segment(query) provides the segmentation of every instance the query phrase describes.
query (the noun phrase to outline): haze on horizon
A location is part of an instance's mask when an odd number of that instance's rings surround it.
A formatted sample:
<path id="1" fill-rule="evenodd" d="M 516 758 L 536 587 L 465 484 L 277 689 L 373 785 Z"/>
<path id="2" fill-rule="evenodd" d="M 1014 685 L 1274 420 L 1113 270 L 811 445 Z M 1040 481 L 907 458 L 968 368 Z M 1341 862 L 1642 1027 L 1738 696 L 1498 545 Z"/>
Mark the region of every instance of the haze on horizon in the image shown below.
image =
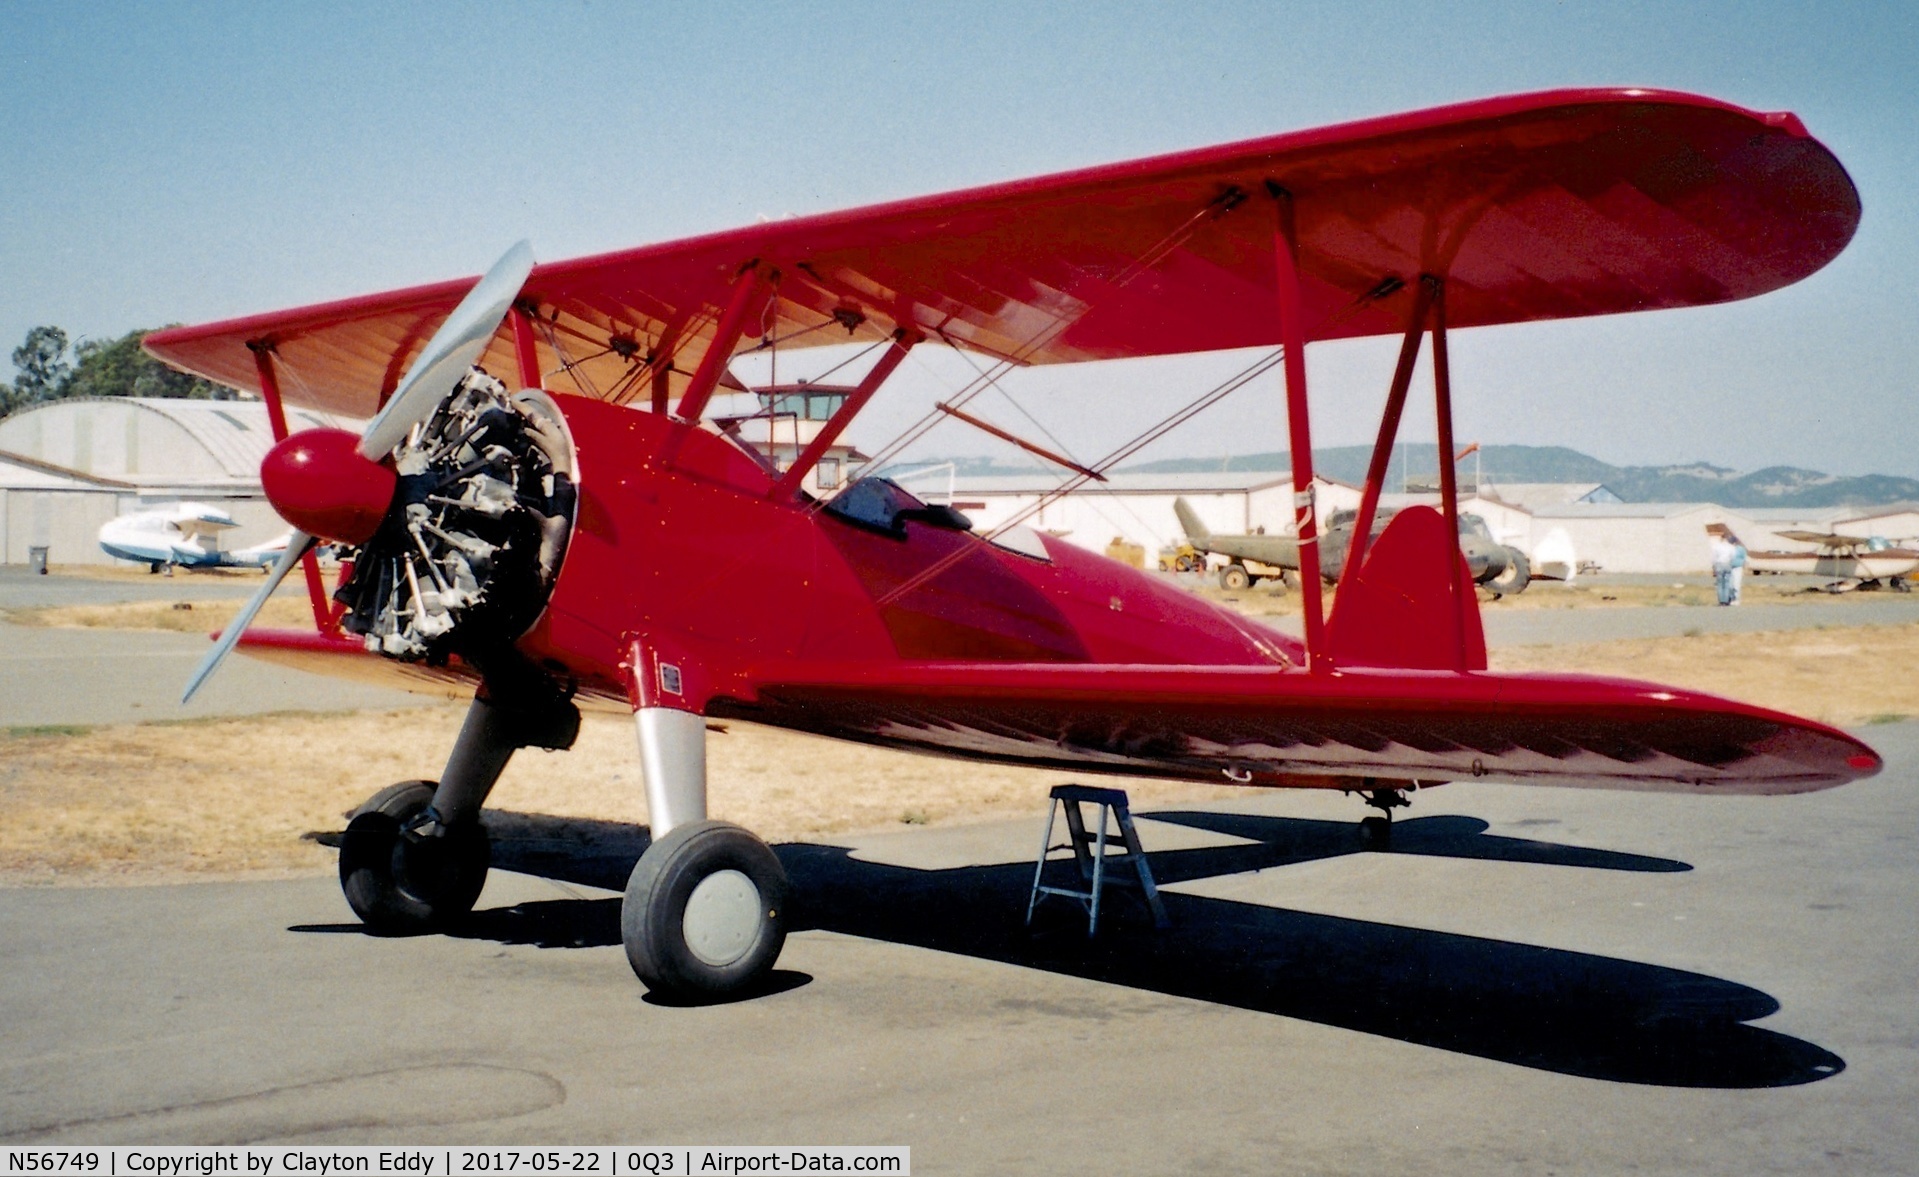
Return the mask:
<path id="1" fill-rule="evenodd" d="M 1830 267 L 1786 291 L 1724 307 L 1460 332 L 1453 337 L 1458 437 L 1490 444 L 1563 445 L 1619 465 L 1802 466 L 1838 474 L 1919 475 L 1919 409 L 1911 375 L 1919 361 L 1908 275 L 1919 269 L 1919 11 L 1895 3 L 1540 6 L 1512 0 L 1465 13 L 1368 3 L 1101 6 L 1094 14 L 1009 5 L 610 6 L 581 3 L 290 6 L 15 3 L 0 7 L 0 103 L 14 132 L 0 142 L 1 357 L 39 323 L 98 339 L 169 322 L 198 322 L 476 272 L 523 235 L 547 261 L 717 229 L 1507 92 L 1585 85 L 1641 85 L 1692 91 L 1762 110 L 1792 109 L 1850 170 L 1866 207 L 1858 237 Z M 976 403 L 984 416 L 1094 459 L 1247 361 L 1242 353 L 1025 370 Z M 1367 340 L 1312 348 L 1316 448 L 1369 443 L 1396 344 Z M 1286 448 L 1278 377 L 1243 391 L 1140 459 L 1256 453 Z M 851 437 L 871 450 L 971 376 L 962 358 L 921 348 Z M 914 453 L 991 453 L 989 443 L 947 424 Z M 832 363 L 825 351 L 779 362 L 783 379 Z M 1430 440 L 1431 413 L 1414 410 L 1402 437 Z"/>

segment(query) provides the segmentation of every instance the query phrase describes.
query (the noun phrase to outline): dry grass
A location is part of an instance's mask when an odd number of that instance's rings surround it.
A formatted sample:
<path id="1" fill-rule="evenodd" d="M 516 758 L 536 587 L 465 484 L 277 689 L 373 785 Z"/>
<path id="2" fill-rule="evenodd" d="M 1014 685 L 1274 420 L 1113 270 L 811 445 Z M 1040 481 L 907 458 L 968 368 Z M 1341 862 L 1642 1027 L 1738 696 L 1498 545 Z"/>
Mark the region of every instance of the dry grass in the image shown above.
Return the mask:
<path id="1" fill-rule="evenodd" d="M 389 782 L 437 776 L 464 712 L 456 705 L 393 712 L 275 716 L 221 721 L 82 729 L 17 729 L 0 743 L 0 883 L 114 883 L 326 873 L 334 856 L 301 835 L 343 827 L 343 813 Z M 737 822 L 774 841 L 909 824 L 935 824 L 1036 815 L 1048 788 L 1069 775 L 920 757 L 731 722 L 708 740 L 712 815 Z M 644 823 L 646 811 L 630 720 L 588 715 L 578 745 L 569 753 L 520 752 L 488 802 L 495 809 Z M 1135 782 L 1127 786 L 1142 803 L 1230 796 L 1229 789 L 1178 783 Z"/>
<path id="2" fill-rule="evenodd" d="M 1906 625 L 1817 628 L 1751 633 L 1694 634 L 1682 637 L 1557 646 L 1531 646 L 1496 649 L 1490 655 L 1494 670 L 1572 670 L 1655 681 L 1705 691 L 1848 727 L 1919 716 L 1919 623 Z"/>
<path id="3" fill-rule="evenodd" d="M 244 599 L 225 600 L 128 602 L 104 605 L 73 605 L 9 611 L 4 618 L 11 624 L 37 626 L 158 630 L 178 632 L 207 633 L 225 627 L 245 603 Z M 269 599 L 255 624 L 264 627 L 291 628 L 313 628 L 312 607 L 306 596 L 281 594 Z"/>

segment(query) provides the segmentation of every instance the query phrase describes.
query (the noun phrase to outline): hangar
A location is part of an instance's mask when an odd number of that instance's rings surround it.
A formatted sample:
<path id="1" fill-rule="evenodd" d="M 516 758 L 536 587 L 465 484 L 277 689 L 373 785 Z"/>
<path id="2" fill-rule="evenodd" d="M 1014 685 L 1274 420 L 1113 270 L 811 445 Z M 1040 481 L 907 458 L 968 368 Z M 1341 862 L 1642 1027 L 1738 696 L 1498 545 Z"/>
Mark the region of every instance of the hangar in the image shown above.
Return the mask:
<path id="1" fill-rule="evenodd" d="M 1291 475 L 1282 471 L 1143 473 L 1114 472 L 1102 483 L 1090 483 L 1070 495 L 1046 500 L 1064 481 L 1061 472 L 943 478 L 945 466 L 889 474 L 923 500 L 950 504 L 969 516 L 984 531 L 1029 512 L 1024 524 L 1100 552 L 1114 539 L 1141 546 L 1149 557 L 1182 535 L 1172 504 L 1183 496 L 1212 531 L 1224 534 L 1291 530 Z M 1361 495 L 1358 487 L 1322 477 L 1314 479 L 1321 513 L 1357 506 Z"/>
<path id="2" fill-rule="evenodd" d="M 151 398 L 78 398 L 35 405 L 0 420 L 0 561 L 26 564 L 31 547 L 46 547 L 52 563 L 113 564 L 97 544 L 98 527 L 121 513 L 185 501 L 207 502 L 229 512 L 242 525 L 225 540 L 234 547 L 267 541 L 286 529 L 262 496 L 257 467 L 273 440 L 265 406 L 257 401 L 210 401 Z M 293 431 L 325 426 L 353 427 L 321 413 L 297 408 L 287 415 Z"/>
<path id="3" fill-rule="evenodd" d="M 1837 521 L 1834 528 L 1840 534 L 1867 537 L 1878 536 L 1908 546 L 1919 539 L 1919 503 L 1904 502 L 1859 511 Z"/>
<path id="4" fill-rule="evenodd" d="M 1497 539 L 1531 553 L 1552 533 L 1561 532 L 1571 541 L 1578 560 L 1609 572 L 1673 575 L 1706 573 L 1711 561 L 1705 526 L 1724 523 L 1754 549 L 1796 550 L 1809 545 L 1783 539 L 1775 533 L 1790 530 L 1905 536 L 1919 534 L 1919 506 L 1908 504 L 1865 513 L 1855 507 L 1789 508 L 1737 508 L 1708 503 L 1626 503 L 1601 483 L 1515 484 L 1461 490 L 1460 511 L 1482 516 Z M 1108 480 L 1046 503 L 1026 522 L 1098 552 L 1116 538 L 1140 545 L 1149 555 L 1181 537 L 1171 503 L 1183 495 L 1212 530 L 1224 534 L 1292 532 L 1291 481 L 1286 471 L 1226 471 L 1207 473 L 1113 473 Z M 951 477 L 947 467 L 936 466 L 892 475 L 929 502 L 950 502 L 986 530 L 1031 509 L 1063 482 L 1061 473 L 1036 471 L 1029 475 Z M 1315 478 L 1317 504 L 1322 519 L 1359 503 L 1361 488 L 1322 476 Z M 1382 508 L 1438 504 L 1436 491 L 1381 495 Z"/>

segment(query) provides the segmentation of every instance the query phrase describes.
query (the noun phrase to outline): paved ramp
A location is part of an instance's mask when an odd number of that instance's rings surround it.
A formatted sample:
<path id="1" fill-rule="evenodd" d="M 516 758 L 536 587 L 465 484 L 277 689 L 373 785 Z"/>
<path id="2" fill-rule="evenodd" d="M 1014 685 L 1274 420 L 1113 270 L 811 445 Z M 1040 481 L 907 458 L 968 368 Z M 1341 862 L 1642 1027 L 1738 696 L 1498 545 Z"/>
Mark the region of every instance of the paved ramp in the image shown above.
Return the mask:
<path id="1" fill-rule="evenodd" d="M 1919 1159 L 1919 962 L 1919 724 L 1869 728 L 1890 767 L 1880 778 L 1800 798 L 1739 798 L 1603 793 L 1470 782 L 1419 793 L 1387 853 L 1363 850 L 1351 798 L 1249 793 L 1243 803 L 1140 815 L 1177 926 L 1160 935 L 1121 903 L 1110 931 L 1091 944 L 1063 906 L 1030 935 L 1019 926 L 1042 795 L 1031 820 L 781 847 L 800 890 L 799 920 L 770 993 L 726 1007 L 681 1009 L 647 1000 L 618 948 L 616 885 L 645 842 L 642 830 L 502 816 L 499 871 L 474 918 L 450 935 L 386 940 L 361 934 L 331 880 L 0 893 L 0 1136 L 11 1142 L 908 1143 L 919 1173 L 1910 1173 Z"/>

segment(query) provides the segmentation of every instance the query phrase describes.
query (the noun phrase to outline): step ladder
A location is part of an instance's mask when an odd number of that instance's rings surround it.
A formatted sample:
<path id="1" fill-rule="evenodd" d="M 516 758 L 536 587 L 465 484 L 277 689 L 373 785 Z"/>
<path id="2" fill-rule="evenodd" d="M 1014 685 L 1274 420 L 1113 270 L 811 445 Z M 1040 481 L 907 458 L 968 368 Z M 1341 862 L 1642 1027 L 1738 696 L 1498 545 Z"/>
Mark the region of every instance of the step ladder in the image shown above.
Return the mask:
<path id="1" fill-rule="evenodd" d="M 1097 933 L 1103 889 L 1110 884 L 1138 890 L 1152 914 L 1156 930 L 1170 925 L 1130 814 L 1128 798 L 1124 790 L 1070 784 L 1053 787 L 1025 922 L 1030 927 L 1038 902 L 1047 895 L 1078 899 L 1089 911 L 1088 937 Z M 1056 820 L 1063 809 L 1083 889 L 1046 885 L 1044 878 L 1049 854 L 1058 847 L 1051 845 Z M 1115 832 L 1126 853 L 1108 866 L 1109 814 L 1117 828 Z M 1082 802 L 1099 806 L 1097 831 L 1089 831 L 1081 808 Z M 1130 866 L 1136 877 L 1113 877 L 1108 869 Z"/>

